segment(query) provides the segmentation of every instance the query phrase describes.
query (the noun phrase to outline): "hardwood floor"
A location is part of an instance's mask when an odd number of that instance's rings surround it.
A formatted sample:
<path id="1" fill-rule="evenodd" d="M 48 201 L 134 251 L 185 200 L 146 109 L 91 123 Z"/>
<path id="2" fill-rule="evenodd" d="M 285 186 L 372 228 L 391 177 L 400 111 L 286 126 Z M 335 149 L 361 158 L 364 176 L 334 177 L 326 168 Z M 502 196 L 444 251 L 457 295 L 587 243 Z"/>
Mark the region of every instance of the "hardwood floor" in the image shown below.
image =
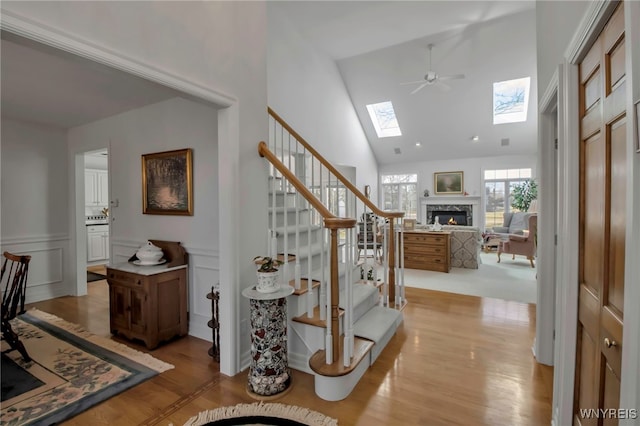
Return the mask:
<path id="1" fill-rule="evenodd" d="M 535 329 L 535 305 L 411 288 L 406 288 L 408 303 L 404 311 L 404 321 L 395 336 L 349 397 L 342 401 L 328 402 L 316 397 L 313 388 L 313 376 L 293 370 L 293 391 L 274 401 L 311 408 L 338 419 L 341 425 L 547 425 L 551 422 L 553 368 L 536 364 L 531 352 Z M 255 402 L 246 392 L 247 370 L 231 378 L 220 374 L 218 366 L 206 353 L 211 343 L 188 336 L 150 351 L 153 356 L 173 364 L 177 368 L 161 374 L 90 409 L 67 421 L 63 425 L 154 425 L 183 424 L 187 419 L 201 411 L 221 406 Z M 89 283 L 89 296 L 65 297 L 29 305 L 82 325 L 97 334 L 109 336 L 108 291 L 105 280 Z M 145 352 L 144 346 L 119 339 L 115 339 Z"/>

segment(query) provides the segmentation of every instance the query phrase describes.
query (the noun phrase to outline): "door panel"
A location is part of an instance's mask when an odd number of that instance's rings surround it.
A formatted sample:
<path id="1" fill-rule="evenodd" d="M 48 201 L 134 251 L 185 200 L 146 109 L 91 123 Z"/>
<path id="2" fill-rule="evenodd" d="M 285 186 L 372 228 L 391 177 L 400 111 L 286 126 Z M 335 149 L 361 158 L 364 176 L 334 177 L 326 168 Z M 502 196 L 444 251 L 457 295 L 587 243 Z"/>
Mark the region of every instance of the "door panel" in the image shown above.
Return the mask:
<path id="1" fill-rule="evenodd" d="M 611 126 L 611 198 L 609 238 L 609 263 L 608 296 L 607 305 L 620 314 L 623 310 L 624 292 L 624 278 L 626 230 L 626 181 L 627 171 L 626 136 L 626 119 L 622 118 Z"/>
<path id="2" fill-rule="evenodd" d="M 600 360 L 597 342 L 587 331 L 585 328 L 582 328 L 579 335 L 580 349 L 580 368 L 577 370 L 579 374 L 576 386 L 578 388 L 577 401 L 578 407 L 598 407 L 597 377 L 596 370 Z M 579 419 L 582 425 L 588 426 L 597 424 L 596 419 Z"/>
<path id="3" fill-rule="evenodd" d="M 623 1 L 621 2 L 580 66 L 580 189 L 579 293 L 578 330 L 576 353 L 576 365 L 574 423 L 585 425 L 618 424 L 612 411 L 602 411 L 606 409 L 618 410 L 619 406 L 620 376 L 624 373 L 621 369 L 621 355 L 623 326 L 626 201 L 627 158 L 625 105 L 626 98 Z M 607 419 L 580 418 L 580 410 L 595 410 Z"/>
<path id="4" fill-rule="evenodd" d="M 620 406 L 619 402 L 620 392 L 620 379 L 609 366 L 605 364 L 603 382 L 604 380 L 603 408 L 607 410 L 612 409 L 617 410 Z M 613 416 L 606 416 L 603 422 L 603 425 L 610 426 L 618 425 L 618 419 Z"/>

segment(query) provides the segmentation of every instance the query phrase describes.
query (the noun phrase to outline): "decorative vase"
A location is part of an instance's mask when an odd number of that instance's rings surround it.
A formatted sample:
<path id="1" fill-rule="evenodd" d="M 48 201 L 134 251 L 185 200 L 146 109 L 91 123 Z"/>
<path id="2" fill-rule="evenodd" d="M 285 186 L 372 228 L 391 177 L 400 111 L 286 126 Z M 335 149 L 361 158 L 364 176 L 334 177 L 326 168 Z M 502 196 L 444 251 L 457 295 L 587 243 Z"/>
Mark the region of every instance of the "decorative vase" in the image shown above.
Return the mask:
<path id="1" fill-rule="evenodd" d="M 263 293 L 271 293 L 277 291 L 280 287 L 278 281 L 279 271 L 272 272 L 257 272 L 257 282 L 256 291 Z"/>

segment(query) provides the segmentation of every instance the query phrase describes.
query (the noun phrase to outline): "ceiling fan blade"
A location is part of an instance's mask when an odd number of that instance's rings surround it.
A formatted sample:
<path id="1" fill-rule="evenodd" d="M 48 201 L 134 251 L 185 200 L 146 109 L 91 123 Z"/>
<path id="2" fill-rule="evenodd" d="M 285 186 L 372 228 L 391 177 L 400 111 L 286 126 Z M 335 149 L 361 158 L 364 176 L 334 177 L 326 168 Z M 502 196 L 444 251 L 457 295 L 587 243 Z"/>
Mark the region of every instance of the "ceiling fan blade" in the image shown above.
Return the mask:
<path id="1" fill-rule="evenodd" d="M 405 82 L 399 84 L 401 85 L 409 85 L 414 84 L 423 83 L 426 81 L 423 79 L 421 80 L 413 81 L 409 82 Z"/>
<path id="2" fill-rule="evenodd" d="M 422 84 L 415 89 L 410 93 L 412 95 L 416 93 L 422 89 L 426 86 L 428 85 L 426 84 L 428 83 L 424 82 Z"/>
<path id="3" fill-rule="evenodd" d="M 466 75 L 462 74 L 457 74 L 455 75 L 444 75 L 437 77 L 441 80 L 463 79 L 464 79 Z"/>
<path id="4" fill-rule="evenodd" d="M 442 91 L 446 92 L 450 90 L 451 88 L 450 86 L 440 81 L 437 81 L 436 84 Z"/>

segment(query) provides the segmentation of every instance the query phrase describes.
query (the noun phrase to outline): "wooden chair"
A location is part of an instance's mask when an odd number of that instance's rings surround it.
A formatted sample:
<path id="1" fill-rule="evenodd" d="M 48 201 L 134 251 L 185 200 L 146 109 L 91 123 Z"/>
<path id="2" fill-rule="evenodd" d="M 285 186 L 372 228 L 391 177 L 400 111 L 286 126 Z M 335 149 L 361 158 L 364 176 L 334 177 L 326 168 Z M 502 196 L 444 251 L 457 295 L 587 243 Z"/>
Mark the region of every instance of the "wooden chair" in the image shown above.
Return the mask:
<path id="1" fill-rule="evenodd" d="M 366 222 L 366 233 L 365 230 L 365 224 L 359 221 L 358 226 L 357 244 L 358 252 L 358 260 L 359 260 L 363 251 L 366 258 L 367 256 L 367 251 L 372 250 L 374 254 L 374 259 L 381 263 L 382 261 L 382 243 L 373 222 Z"/>
<path id="2" fill-rule="evenodd" d="M 507 239 L 501 241 L 498 250 L 498 263 L 500 263 L 500 257 L 502 253 L 512 254 L 514 260 L 516 255 L 525 255 L 530 262 L 532 268 L 535 267 L 534 263 L 534 259 L 536 255 L 537 245 L 537 240 L 536 236 L 537 232 L 537 214 L 531 214 L 528 218 L 528 229 L 522 234 L 509 234 Z"/>
<path id="3" fill-rule="evenodd" d="M 3 254 L 4 258 L 0 274 L 0 282 L 2 286 L 1 327 L 2 339 L 6 340 L 10 346 L 9 351 L 14 350 L 18 350 L 26 362 L 32 361 L 27 352 L 18 335 L 13 331 L 10 321 L 19 315 L 25 312 L 24 308 L 28 273 L 28 267 L 32 256 L 22 255 L 16 255 L 5 251 Z"/>

